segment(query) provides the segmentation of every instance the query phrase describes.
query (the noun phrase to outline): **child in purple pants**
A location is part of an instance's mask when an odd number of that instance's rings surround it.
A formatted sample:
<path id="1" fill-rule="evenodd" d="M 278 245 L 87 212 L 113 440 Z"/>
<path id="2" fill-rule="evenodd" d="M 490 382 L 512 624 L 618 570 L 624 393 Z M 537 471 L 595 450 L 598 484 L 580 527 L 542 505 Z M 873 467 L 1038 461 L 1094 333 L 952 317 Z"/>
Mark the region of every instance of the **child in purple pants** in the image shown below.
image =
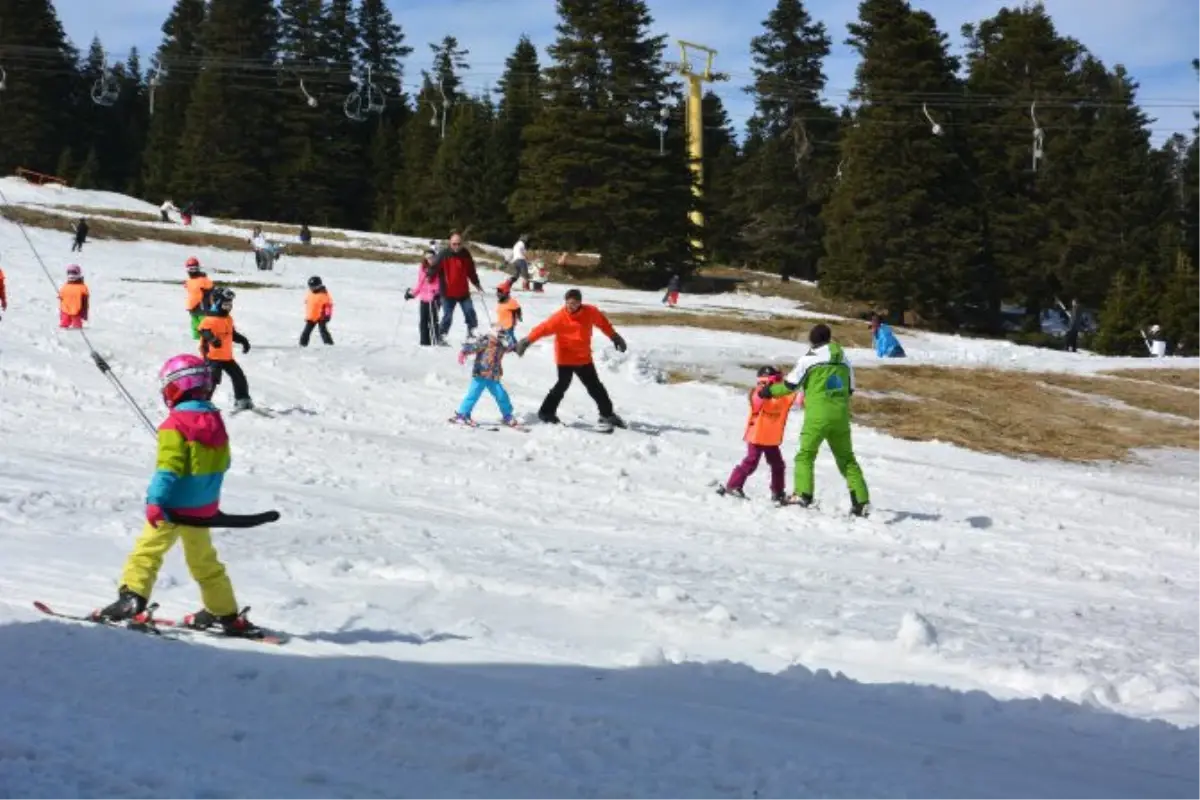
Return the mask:
<path id="1" fill-rule="evenodd" d="M 747 443 L 747 454 L 732 471 L 726 483 L 717 488 L 718 495 L 730 495 L 744 499 L 743 487 L 749 476 L 755 472 L 761 459 L 765 457 L 771 471 L 771 497 L 777 504 L 785 501 L 785 465 L 780 448 L 785 432 L 788 415 L 797 399 L 791 395 L 766 399 L 759 396 L 759 390 L 765 385 L 779 382 L 783 376 L 776 367 L 766 366 L 759 369 L 757 386 L 749 393 L 750 411 L 743 440 Z"/>

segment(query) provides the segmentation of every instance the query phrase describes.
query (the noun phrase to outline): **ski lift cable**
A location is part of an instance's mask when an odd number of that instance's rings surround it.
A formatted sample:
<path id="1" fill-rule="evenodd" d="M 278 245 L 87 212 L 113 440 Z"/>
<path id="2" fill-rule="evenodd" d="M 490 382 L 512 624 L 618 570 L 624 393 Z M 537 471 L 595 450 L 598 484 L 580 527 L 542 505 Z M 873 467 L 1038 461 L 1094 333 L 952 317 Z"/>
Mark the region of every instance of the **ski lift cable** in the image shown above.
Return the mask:
<path id="1" fill-rule="evenodd" d="M 121 397 L 130 407 L 153 436 L 157 437 L 157 429 L 135 399 L 113 372 L 110 366 L 96 349 L 84 329 L 78 329 L 78 333 L 84 342 L 94 363 L 111 383 Z M 30 237 L 23 223 L 18 218 L 13 220 L 17 226 L 50 284 L 53 291 L 57 297 L 59 289 L 43 258 Z M 0 201 L 9 206 L 9 201 L 2 188 L 0 188 Z"/>

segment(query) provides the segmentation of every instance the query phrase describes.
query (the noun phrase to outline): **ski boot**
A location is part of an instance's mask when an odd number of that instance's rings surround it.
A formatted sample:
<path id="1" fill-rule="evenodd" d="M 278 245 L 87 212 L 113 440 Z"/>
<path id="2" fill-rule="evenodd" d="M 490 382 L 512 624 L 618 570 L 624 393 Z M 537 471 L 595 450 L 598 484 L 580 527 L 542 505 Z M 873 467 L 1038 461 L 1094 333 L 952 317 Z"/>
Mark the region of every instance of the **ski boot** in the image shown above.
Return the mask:
<path id="1" fill-rule="evenodd" d="M 747 500 L 746 496 L 741 488 L 728 489 L 724 484 L 717 486 L 716 493 L 720 496 L 730 496 L 739 499 Z"/>
<path id="2" fill-rule="evenodd" d="M 477 423 L 468 415 L 464 415 L 456 412 L 454 416 L 450 420 L 451 423 L 463 425 L 469 427 L 478 427 Z"/>
<path id="3" fill-rule="evenodd" d="M 135 621 L 144 614 L 148 600 L 122 585 L 119 589 L 118 599 L 104 608 L 92 612 L 91 619 L 97 622 L 120 622 Z"/>
<path id="4" fill-rule="evenodd" d="M 601 416 L 600 419 L 601 425 L 607 425 L 610 430 L 614 427 L 618 427 L 624 429 L 628 427 L 624 420 L 617 414 L 613 413 L 606 416 Z"/>
<path id="5" fill-rule="evenodd" d="M 871 510 L 869 501 L 860 503 L 856 498 L 852 492 L 851 494 L 851 515 L 858 517 L 865 518 L 869 516 Z"/>
<path id="6" fill-rule="evenodd" d="M 236 400 L 234 406 L 236 410 L 253 410 L 255 406 L 251 398 L 248 397 Z"/>
<path id="7" fill-rule="evenodd" d="M 182 621 L 182 627 L 204 631 L 217 625 L 221 626 L 223 634 L 231 637 L 256 639 L 263 638 L 265 632 L 246 618 L 250 607 L 246 607 L 239 613 L 218 616 L 205 609 L 185 616 Z"/>
<path id="8" fill-rule="evenodd" d="M 516 429 L 522 428 L 520 423 L 514 416 L 511 415 L 503 417 L 502 421 L 502 425 Z"/>
<path id="9" fill-rule="evenodd" d="M 771 501 L 777 506 L 787 505 L 788 501 L 786 493 L 782 491 L 771 493 Z"/>
<path id="10" fill-rule="evenodd" d="M 813 499 L 812 495 L 794 493 L 789 497 L 785 501 L 787 505 L 797 505 L 803 508 L 807 508 L 813 505 Z"/>
<path id="11" fill-rule="evenodd" d="M 545 424 L 561 424 L 561 420 L 554 414 L 544 413 L 539 411 L 537 416 L 539 421 Z"/>

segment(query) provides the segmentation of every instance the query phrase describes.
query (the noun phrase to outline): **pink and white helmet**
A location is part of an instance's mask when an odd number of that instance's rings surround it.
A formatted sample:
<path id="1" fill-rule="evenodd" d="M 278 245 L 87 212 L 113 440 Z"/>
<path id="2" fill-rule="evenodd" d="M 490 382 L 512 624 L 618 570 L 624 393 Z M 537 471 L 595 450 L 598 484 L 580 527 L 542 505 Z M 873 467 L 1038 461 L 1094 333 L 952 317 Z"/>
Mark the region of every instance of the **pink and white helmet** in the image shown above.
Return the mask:
<path id="1" fill-rule="evenodd" d="M 211 370 L 202 358 L 192 354 L 181 354 L 167 360 L 159 372 L 160 385 L 163 399 L 168 408 L 172 408 L 189 393 L 193 399 L 209 399 L 214 388 Z"/>
<path id="2" fill-rule="evenodd" d="M 79 265 L 71 264 L 66 269 L 67 280 L 82 280 L 82 270 Z"/>

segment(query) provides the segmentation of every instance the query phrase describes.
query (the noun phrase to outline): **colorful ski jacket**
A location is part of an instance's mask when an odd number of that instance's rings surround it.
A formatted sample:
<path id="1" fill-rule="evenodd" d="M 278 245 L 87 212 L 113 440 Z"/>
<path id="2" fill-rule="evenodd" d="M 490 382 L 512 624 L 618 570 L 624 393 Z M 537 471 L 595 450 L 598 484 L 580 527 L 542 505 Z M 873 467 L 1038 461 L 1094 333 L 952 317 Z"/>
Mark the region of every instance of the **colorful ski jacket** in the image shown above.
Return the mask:
<path id="1" fill-rule="evenodd" d="M 147 489 L 146 504 L 159 506 L 168 512 L 174 511 L 202 517 L 215 515 L 219 509 L 223 479 L 230 466 L 231 458 L 227 431 L 218 409 L 208 401 L 185 401 L 175 406 L 158 428 L 158 445 L 155 472 Z"/>
<path id="2" fill-rule="evenodd" d="M 515 350 L 515 344 L 510 337 L 488 336 L 470 341 L 464 344 L 461 352 L 467 355 L 476 353 L 471 376 L 488 380 L 501 380 L 503 374 L 502 367 L 502 359 L 506 354 Z"/>

